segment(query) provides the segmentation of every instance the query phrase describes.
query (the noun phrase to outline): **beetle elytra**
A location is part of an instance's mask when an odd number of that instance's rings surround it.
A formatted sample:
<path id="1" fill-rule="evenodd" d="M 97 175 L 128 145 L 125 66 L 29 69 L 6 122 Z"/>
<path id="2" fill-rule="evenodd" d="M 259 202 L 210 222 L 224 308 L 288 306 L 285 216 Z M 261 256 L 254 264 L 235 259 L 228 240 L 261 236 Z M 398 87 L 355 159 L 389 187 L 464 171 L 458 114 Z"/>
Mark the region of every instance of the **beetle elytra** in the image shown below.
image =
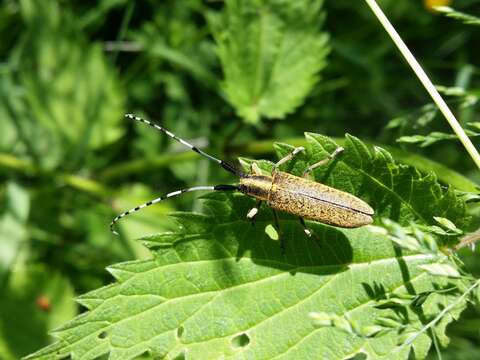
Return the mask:
<path id="1" fill-rule="evenodd" d="M 138 206 L 115 217 L 110 225 L 111 231 L 116 234 L 114 226 L 118 220 L 145 207 L 155 204 L 165 199 L 179 195 L 186 192 L 205 190 L 226 191 L 238 191 L 257 199 L 257 205 L 248 212 L 247 217 L 252 220 L 258 212 L 259 207 L 262 202 L 266 202 L 273 211 L 277 230 L 279 230 L 277 214 L 275 210 L 286 212 L 299 217 L 306 234 L 310 236 L 311 232 L 306 226 L 303 218 L 343 228 L 354 228 L 373 223 L 374 210 L 367 203 L 351 194 L 336 189 L 308 179 L 308 174 L 314 169 L 325 164 L 342 152 L 344 148 L 338 148 L 326 158 L 308 167 L 301 178 L 279 170 L 279 166 L 289 161 L 299 153 L 306 150 L 302 147 L 297 147 L 288 155 L 278 161 L 274 166 L 270 175 L 264 175 L 255 163 L 252 163 L 250 173 L 245 173 L 237 169 L 232 165 L 211 155 L 206 153 L 157 124 L 131 114 L 126 114 L 127 118 L 144 123 L 162 132 L 201 155 L 217 163 L 227 171 L 239 177 L 239 184 L 232 185 L 199 186 L 175 191 Z"/>

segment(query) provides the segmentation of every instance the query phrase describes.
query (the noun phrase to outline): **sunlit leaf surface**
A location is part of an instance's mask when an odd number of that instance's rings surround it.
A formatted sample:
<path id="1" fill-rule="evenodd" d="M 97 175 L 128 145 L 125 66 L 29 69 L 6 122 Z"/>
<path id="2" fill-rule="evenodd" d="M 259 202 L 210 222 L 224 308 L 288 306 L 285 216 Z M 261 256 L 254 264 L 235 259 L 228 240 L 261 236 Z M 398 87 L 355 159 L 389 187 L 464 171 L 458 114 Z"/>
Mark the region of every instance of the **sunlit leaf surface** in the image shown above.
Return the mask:
<path id="1" fill-rule="evenodd" d="M 175 213 L 179 230 L 142 239 L 152 252 L 152 259 L 113 265 L 108 269 L 117 281 L 113 284 L 81 296 L 78 301 L 88 308 L 87 312 L 55 331 L 58 342 L 32 355 L 30 359 L 55 359 L 70 354 L 73 359 L 93 359 L 107 353 L 110 359 L 131 359 L 145 353 L 160 358 L 212 359 L 225 358 L 273 359 L 312 358 L 341 359 L 361 353 L 376 359 L 407 359 L 410 350 L 419 358 L 425 357 L 431 345 L 429 334 L 421 334 L 412 345 L 402 347 L 405 337 L 418 330 L 445 307 L 459 297 L 459 292 L 449 291 L 425 296 L 421 303 L 404 309 L 397 327 L 376 338 L 360 336 L 335 328 L 317 328 L 308 314 L 314 312 L 334 313 L 347 318 L 359 328 L 373 329 L 379 319 L 396 315 L 394 308 L 377 306 L 379 300 L 407 295 L 430 294 L 432 290 L 463 285 L 460 280 L 431 275 L 419 266 L 437 262 L 434 255 L 401 252 L 389 239 L 367 227 L 348 230 L 308 222 L 315 235 L 308 238 L 297 218 L 282 213 L 280 235 L 286 244 L 285 255 L 281 252 L 278 241 L 272 240 L 264 231 L 272 222 L 271 210 L 263 206 L 253 226 L 244 216 L 256 201 L 240 194 L 213 193 L 205 196 L 203 213 Z M 464 222 L 465 206 L 452 192 L 441 188 L 433 176 L 422 176 L 412 168 L 396 165 L 386 150 L 369 148 L 356 138 L 348 136 L 344 153 L 335 161 L 315 172 L 316 180 L 347 190 L 368 201 L 377 210 L 377 216 L 389 217 L 399 222 L 435 223 L 433 216 L 442 216 L 457 224 Z M 306 155 L 302 155 L 285 169 L 295 173 L 335 150 L 336 144 L 328 138 L 308 133 L 309 148 Z M 446 345 L 445 327 L 466 305 L 461 303 L 434 328 L 439 341 Z M 288 152 L 289 146 L 278 144 L 278 153 Z M 260 162 L 264 170 L 270 166 L 267 162 Z"/>

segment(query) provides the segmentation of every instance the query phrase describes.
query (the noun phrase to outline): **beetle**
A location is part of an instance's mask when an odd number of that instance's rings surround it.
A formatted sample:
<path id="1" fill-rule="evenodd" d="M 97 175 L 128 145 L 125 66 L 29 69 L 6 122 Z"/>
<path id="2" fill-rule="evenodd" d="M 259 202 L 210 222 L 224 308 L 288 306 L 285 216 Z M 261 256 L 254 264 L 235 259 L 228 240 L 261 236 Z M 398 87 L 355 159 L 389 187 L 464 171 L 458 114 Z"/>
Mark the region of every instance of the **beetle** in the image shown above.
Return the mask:
<path id="1" fill-rule="evenodd" d="M 239 184 L 232 185 L 198 186 L 172 192 L 136 207 L 120 214 L 113 219 L 110 225 L 111 231 L 116 234 L 114 227 L 117 221 L 132 213 L 171 197 L 177 196 L 186 192 L 205 190 L 224 191 L 239 191 L 258 200 L 256 206 L 249 211 L 246 217 L 253 221 L 262 202 L 266 202 L 273 211 L 276 227 L 279 231 L 277 210 L 289 213 L 298 216 L 306 234 L 311 237 L 312 233 L 306 226 L 304 219 L 316 221 L 338 227 L 347 228 L 355 228 L 373 223 L 374 210 L 367 203 L 353 195 L 311 180 L 307 178 L 312 170 L 327 163 L 342 152 L 343 148 L 339 147 L 331 154 L 324 159 L 308 167 L 300 177 L 278 170 L 281 165 L 291 160 L 299 153 L 306 150 L 302 147 L 297 147 L 289 154 L 274 164 L 273 169 L 270 175 L 264 175 L 255 162 L 251 164 L 250 173 L 244 173 L 232 165 L 205 152 L 184 140 L 157 124 L 132 114 L 125 114 L 126 118 L 146 124 L 162 132 L 201 155 L 217 163 L 227 171 L 239 177 Z"/>

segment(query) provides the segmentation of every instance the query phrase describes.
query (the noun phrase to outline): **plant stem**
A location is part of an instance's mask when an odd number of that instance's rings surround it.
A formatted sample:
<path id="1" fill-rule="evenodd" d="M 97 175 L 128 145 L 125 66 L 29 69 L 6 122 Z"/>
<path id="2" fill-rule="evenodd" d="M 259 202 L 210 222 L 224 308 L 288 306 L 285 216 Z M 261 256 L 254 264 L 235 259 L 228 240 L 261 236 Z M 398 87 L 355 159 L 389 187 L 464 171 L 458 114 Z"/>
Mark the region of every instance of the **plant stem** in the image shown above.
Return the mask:
<path id="1" fill-rule="evenodd" d="M 137 174 L 158 169 L 167 167 L 174 163 L 198 159 L 198 154 L 192 151 L 186 151 L 180 153 L 170 154 L 166 154 L 151 158 L 134 160 L 111 166 L 100 173 L 98 178 L 104 181 L 109 181 L 113 179 L 134 174 Z"/>
<path id="2" fill-rule="evenodd" d="M 480 168 L 480 155 L 446 103 L 441 96 L 423 69 L 395 29 L 381 9 L 375 0 L 365 0 L 366 2 L 391 38 L 405 59 L 417 76 L 440 110 L 472 158 L 476 165 Z"/>
<path id="3" fill-rule="evenodd" d="M 112 191 L 108 189 L 102 184 L 88 178 L 76 175 L 64 173 L 58 173 L 44 172 L 29 161 L 21 159 L 9 154 L 0 153 L 0 169 L 3 168 L 19 172 L 28 177 L 48 177 L 49 179 L 53 178 L 54 180 L 67 185 L 75 189 L 93 196 L 101 198 L 105 198 L 111 195 Z"/>
<path id="4" fill-rule="evenodd" d="M 432 172 L 436 174 L 441 182 L 452 185 L 457 190 L 469 192 L 477 192 L 478 185 L 469 179 L 462 175 L 437 162 L 430 160 L 419 155 L 410 153 L 397 148 L 383 145 L 378 145 L 389 151 L 395 159 L 402 163 L 413 166 L 423 173 Z M 107 182 L 118 178 L 160 169 L 168 166 L 173 163 L 198 159 L 198 155 L 194 152 L 188 151 L 180 153 L 161 155 L 151 159 L 143 159 L 135 160 L 112 166 L 104 170 L 98 177 L 102 181 Z M 231 146 L 225 149 L 225 152 L 231 156 L 262 156 L 272 154 L 274 150 L 273 146 L 274 140 L 264 140 Z M 284 142 L 294 146 L 306 146 L 307 143 L 304 137 L 300 137 L 281 140 Z M 344 139 L 340 138 L 334 138 L 335 142 L 340 145 L 344 145 Z"/>
<path id="5" fill-rule="evenodd" d="M 58 180 L 75 189 L 96 197 L 103 198 L 108 197 L 112 192 L 104 187 L 103 185 L 93 180 L 83 177 L 75 175 L 67 174 L 58 174 L 57 177 Z"/>
<path id="6" fill-rule="evenodd" d="M 124 13 L 120 28 L 120 30 L 118 33 L 117 38 L 117 42 L 121 42 L 124 37 L 128 29 L 128 27 L 132 17 L 135 3 L 134 1 L 131 1 L 127 3 L 127 7 Z M 112 62 L 113 63 L 115 63 L 118 57 L 119 50 L 118 48 L 113 51 Z"/>
<path id="7" fill-rule="evenodd" d="M 419 336 L 431 328 L 439 321 L 450 311 L 456 306 L 462 302 L 466 296 L 474 290 L 480 284 L 480 280 L 477 280 L 455 301 L 446 307 L 430 322 L 426 325 L 418 332 L 408 338 L 405 342 L 399 349 L 400 350 L 409 345 L 413 343 L 416 339 Z"/>
<path id="8" fill-rule="evenodd" d="M 12 155 L 8 154 L 0 153 L 0 168 L 5 168 L 14 170 L 22 172 L 27 175 L 30 175 L 34 173 L 36 169 L 31 163 L 25 160 L 20 159 Z"/>
<path id="9" fill-rule="evenodd" d="M 102 197 L 108 196 L 112 192 L 104 188 L 103 183 L 123 177 L 164 168 L 173 163 L 198 159 L 196 152 L 188 151 L 180 153 L 160 155 L 152 159 L 140 159 L 122 163 L 106 169 L 97 176 L 99 182 L 87 178 L 69 174 L 57 174 L 57 178 L 68 185 L 78 190 Z M 439 163 L 397 148 L 380 145 L 393 155 L 399 162 L 414 166 L 423 173 L 435 172 L 441 182 L 451 185 L 458 190 L 469 192 L 477 192 L 477 184 L 460 174 Z M 272 154 L 274 150 L 272 145 L 275 140 L 266 140 L 242 144 L 225 149 L 226 153 L 234 155 L 253 156 L 260 156 Z M 27 176 L 38 176 L 41 171 L 30 162 L 5 153 L 0 153 L 0 169 L 4 168 L 17 171 Z M 283 139 L 283 142 L 296 146 L 303 146 L 307 144 L 305 138 L 298 138 Z M 343 145 L 344 140 L 340 138 L 334 138 L 339 145 Z"/>

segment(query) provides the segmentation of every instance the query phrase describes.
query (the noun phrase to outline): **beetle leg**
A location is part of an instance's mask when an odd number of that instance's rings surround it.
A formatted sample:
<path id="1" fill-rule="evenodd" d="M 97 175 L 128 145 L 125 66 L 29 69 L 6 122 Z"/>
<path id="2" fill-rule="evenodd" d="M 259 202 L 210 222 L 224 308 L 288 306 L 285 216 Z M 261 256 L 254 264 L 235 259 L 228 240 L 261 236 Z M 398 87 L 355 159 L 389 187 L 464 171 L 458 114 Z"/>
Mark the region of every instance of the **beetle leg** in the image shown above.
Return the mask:
<path id="1" fill-rule="evenodd" d="M 285 163 L 289 161 L 299 153 L 306 150 L 305 149 L 304 147 L 295 147 L 292 152 L 281 159 L 276 163 L 275 163 L 273 168 L 272 170 L 272 174 L 276 171 L 278 167 Z"/>
<path id="2" fill-rule="evenodd" d="M 261 170 L 257 164 L 256 162 L 252 162 L 250 166 L 250 170 L 251 174 L 258 175 L 262 175 L 262 171 Z"/>
<path id="3" fill-rule="evenodd" d="M 313 234 L 312 230 L 309 229 L 306 224 L 303 218 L 301 217 L 299 217 L 300 222 L 303 227 L 305 233 L 309 238 L 312 237 Z"/>
<path id="4" fill-rule="evenodd" d="M 257 215 L 262 202 L 261 200 L 258 200 L 255 207 L 251 208 L 247 214 L 247 216 L 246 214 L 247 219 L 251 220 L 251 224 L 253 227 L 255 218 L 256 214 Z"/>
<path id="5" fill-rule="evenodd" d="M 325 165 L 339 155 L 340 153 L 344 151 L 344 147 L 339 147 L 335 149 L 335 151 L 331 154 L 329 154 L 326 158 L 319 161 L 318 162 L 311 165 L 304 171 L 303 176 L 303 177 L 307 177 L 309 173 L 315 169 L 316 168 Z"/>
<path id="6" fill-rule="evenodd" d="M 274 224 L 278 234 L 279 238 L 281 251 L 283 255 L 285 254 L 286 246 L 285 241 L 280 228 L 278 215 L 276 211 L 277 210 L 272 209 L 273 214 L 274 218 Z"/>

